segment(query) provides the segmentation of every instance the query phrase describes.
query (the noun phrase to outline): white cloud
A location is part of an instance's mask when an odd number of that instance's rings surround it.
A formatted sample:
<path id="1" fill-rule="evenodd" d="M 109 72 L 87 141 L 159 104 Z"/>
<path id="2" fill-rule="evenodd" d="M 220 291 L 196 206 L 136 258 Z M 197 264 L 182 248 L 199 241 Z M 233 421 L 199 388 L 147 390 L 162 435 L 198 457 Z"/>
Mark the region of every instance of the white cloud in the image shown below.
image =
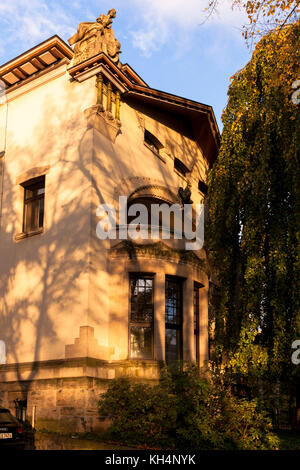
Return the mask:
<path id="1" fill-rule="evenodd" d="M 16 40 L 20 40 L 27 45 L 48 37 L 55 34 L 65 34 L 72 33 L 74 27 L 71 16 L 67 10 L 60 7 L 59 3 L 53 2 L 47 2 L 47 0 L 30 0 L 30 2 L 26 0 L 2 0 L 0 7 L 0 23 L 4 26 L 0 29 L 5 29 L 5 31 L 11 35 L 6 35 L 6 42 L 11 43 Z"/>
<path id="2" fill-rule="evenodd" d="M 190 47 L 193 33 L 199 28 L 207 28 L 219 26 L 229 28 L 233 33 L 235 27 L 241 27 L 244 21 L 244 14 L 236 10 L 231 10 L 231 0 L 220 0 L 219 14 L 213 16 L 208 22 L 201 26 L 206 16 L 205 9 L 209 0 L 115 0 L 112 5 L 109 0 L 104 0 L 98 4 L 98 0 L 75 0 L 68 2 L 64 0 L 0 0 L 0 28 L 3 32 L 0 47 L 0 53 L 9 50 L 13 53 L 16 45 L 22 43 L 24 49 L 30 47 L 52 35 L 57 34 L 66 39 L 73 34 L 79 21 L 93 20 L 99 12 L 107 12 L 107 5 L 118 7 L 122 10 L 126 1 L 126 8 L 131 16 L 130 26 L 123 23 L 123 29 L 127 28 L 128 33 L 132 36 L 133 45 L 146 55 L 150 55 L 153 51 L 161 48 L 169 41 L 173 41 L 177 54 Z M 120 25 L 123 20 L 120 16 Z"/>
<path id="3" fill-rule="evenodd" d="M 209 0 L 131 0 L 137 7 L 141 16 L 142 22 L 140 28 L 136 31 L 132 31 L 133 41 L 134 45 L 140 49 L 143 53 L 149 55 L 153 50 L 158 49 L 172 37 L 175 39 L 176 43 L 184 43 L 186 46 L 186 34 L 191 35 L 197 28 L 201 27 L 206 28 L 214 26 L 221 26 L 229 30 L 234 34 L 239 30 L 246 19 L 245 13 L 237 9 L 231 10 L 232 0 L 220 0 L 220 4 L 217 12 L 206 21 L 207 15 L 206 8 Z"/>
<path id="4" fill-rule="evenodd" d="M 172 22 L 185 29 L 197 26 L 205 20 L 207 13 L 205 10 L 210 0 L 131 0 L 138 8 L 142 9 L 145 18 L 150 17 L 155 18 L 159 23 L 164 22 Z M 220 0 L 218 8 L 218 13 L 212 16 L 208 22 L 221 24 L 229 26 L 235 26 L 241 23 L 241 21 L 246 18 L 244 12 L 236 8 L 232 10 L 232 0 Z"/>

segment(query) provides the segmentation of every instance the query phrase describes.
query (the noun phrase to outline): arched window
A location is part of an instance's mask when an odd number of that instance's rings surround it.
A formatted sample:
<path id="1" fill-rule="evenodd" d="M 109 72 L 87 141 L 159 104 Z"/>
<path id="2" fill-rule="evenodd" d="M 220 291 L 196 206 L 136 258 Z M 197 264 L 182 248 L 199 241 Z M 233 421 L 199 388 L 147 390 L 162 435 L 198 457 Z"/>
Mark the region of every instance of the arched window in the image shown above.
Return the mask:
<path id="1" fill-rule="evenodd" d="M 147 130 L 145 128 L 144 137 L 144 144 L 154 152 L 158 154 L 160 153 L 160 149 L 164 148 L 163 147 L 163 146 L 159 140 L 151 133 Z"/>

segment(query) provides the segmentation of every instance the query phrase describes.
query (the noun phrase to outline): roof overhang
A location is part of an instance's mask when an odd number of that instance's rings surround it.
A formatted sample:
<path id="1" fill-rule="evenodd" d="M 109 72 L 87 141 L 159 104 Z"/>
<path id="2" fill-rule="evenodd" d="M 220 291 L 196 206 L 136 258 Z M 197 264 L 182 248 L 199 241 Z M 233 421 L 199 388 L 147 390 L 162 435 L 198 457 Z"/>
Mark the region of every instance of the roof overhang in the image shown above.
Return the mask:
<path id="1" fill-rule="evenodd" d="M 100 72 L 107 76 L 123 94 L 122 99 L 130 103 L 137 102 L 150 105 L 174 114 L 183 119 L 188 119 L 195 139 L 202 150 L 210 165 L 212 165 L 216 159 L 218 154 L 220 142 L 220 135 L 218 127 L 212 107 L 165 92 L 150 88 L 128 64 L 123 65 L 120 67 L 114 64 L 106 54 L 103 52 L 88 59 L 81 63 L 69 68 L 68 71 L 74 80 L 82 81 Z"/>
<path id="2" fill-rule="evenodd" d="M 181 119 L 189 122 L 195 140 L 201 149 L 210 166 L 212 166 L 218 155 L 220 143 L 220 135 L 218 127 L 212 107 L 207 105 L 203 104 L 174 95 L 150 88 L 143 88 L 135 86 L 134 89 L 129 90 L 122 98 L 128 102 L 136 102 L 154 107 L 174 115 Z"/>
<path id="3" fill-rule="evenodd" d="M 82 81 L 87 78 L 97 73 L 100 65 L 104 66 L 111 71 L 112 74 L 120 81 L 121 81 L 126 88 L 130 88 L 134 85 L 140 85 L 138 86 L 149 87 L 136 72 L 127 64 L 125 64 L 120 67 L 113 63 L 109 57 L 103 52 L 102 52 L 76 65 L 70 67 L 68 71 L 72 78 L 78 81 Z"/>
<path id="4" fill-rule="evenodd" d="M 0 80 L 4 83 L 5 91 L 6 93 L 27 82 L 32 79 L 36 78 L 42 74 L 56 66 L 64 60 L 70 61 L 73 56 L 73 50 L 61 39 L 56 35 L 31 49 L 23 54 L 8 62 L 0 67 Z"/>

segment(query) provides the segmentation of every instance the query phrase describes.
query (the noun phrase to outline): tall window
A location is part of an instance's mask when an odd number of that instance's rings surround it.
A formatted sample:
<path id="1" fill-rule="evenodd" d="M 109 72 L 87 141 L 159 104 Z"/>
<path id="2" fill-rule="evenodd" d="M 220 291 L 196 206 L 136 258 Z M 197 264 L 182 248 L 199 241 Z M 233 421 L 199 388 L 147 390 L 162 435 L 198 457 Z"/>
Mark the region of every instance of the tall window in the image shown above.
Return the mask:
<path id="1" fill-rule="evenodd" d="M 199 347 L 199 336 L 200 332 L 199 325 L 199 312 L 199 287 L 195 282 L 194 287 L 194 359 L 198 365 L 199 363 L 200 358 Z"/>
<path id="2" fill-rule="evenodd" d="M 130 279 L 130 333 L 130 357 L 138 359 L 153 359 L 153 320 L 154 316 L 153 297 L 153 277 L 145 275 L 132 275 Z"/>
<path id="3" fill-rule="evenodd" d="M 182 360 L 182 280 L 175 278 L 166 278 L 165 310 L 165 356 L 167 362 Z"/>
<path id="4" fill-rule="evenodd" d="M 23 232 L 26 233 L 34 232 L 39 230 L 43 227 L 44 221 L 44 207 L 45 185 L 45 176 L 31 180 L 23 184 L 24 190 L 24 204 L 23 227 Z"/>

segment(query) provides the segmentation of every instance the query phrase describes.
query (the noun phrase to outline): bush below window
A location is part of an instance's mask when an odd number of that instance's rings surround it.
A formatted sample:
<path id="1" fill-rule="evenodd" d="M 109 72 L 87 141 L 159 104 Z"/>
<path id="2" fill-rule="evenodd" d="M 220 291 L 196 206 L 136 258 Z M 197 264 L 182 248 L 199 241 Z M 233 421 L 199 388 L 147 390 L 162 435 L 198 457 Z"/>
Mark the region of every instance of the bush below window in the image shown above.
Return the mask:
<path id="1" fill-rule="evenodd" d="M 224 385 L 220 374 L 212 374 L 209 379 L 203 376 L 195 366 L 189 366 L 184 372 L 178 366 L 163 370 L 158 384 L 154 386 L 138 383 L 133 383 L 127 378 L 116 379 L 111 382 L 108 389 L 99 402 L 99 410 L 100 416 L 109 418 L 111 423 L 108 433 L 110 438 L 116 439 L 122 443 L 140 445 L 146 448 L 181 449 L 189 450 L 218 449 L 273 449 L 278 448 L 278 439 L 270 430 L 271 424 L 265 412 L 259 408 L 258 403 L 254 400 L 239 399 L 233 396 L 228 387 Z"/>

